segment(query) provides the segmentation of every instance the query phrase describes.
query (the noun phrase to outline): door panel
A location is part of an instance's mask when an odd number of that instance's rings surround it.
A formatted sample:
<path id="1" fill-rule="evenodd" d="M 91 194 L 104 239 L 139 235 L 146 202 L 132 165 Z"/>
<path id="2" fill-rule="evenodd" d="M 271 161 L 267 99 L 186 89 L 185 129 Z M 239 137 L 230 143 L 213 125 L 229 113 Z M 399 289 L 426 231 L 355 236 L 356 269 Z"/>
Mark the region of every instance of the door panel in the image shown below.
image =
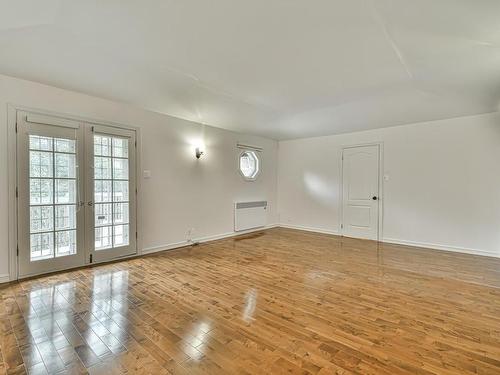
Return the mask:
<path id="1" fill-rule="evenodd" d="M 82 190 L 83 172 L 79 167 L 83 160 L 82 153 L 83 133 L 80 124 L 69 123 L 65 126 L 31 122 L 27 120 L 27 113 L 19 111 L 17 120 L 18 132 L 17 145 L 18 167 L 18 215 L 19 277 L 23 277 L 80 266 L 84 264 L 84 233 L 83 229 L 84 217 L 80 195 Z"/>
<path id="2" fill-rule="evenodd" d="M 379 212 L 379 154 L 380 150 L 378 145 L 347 148 L 343 150 L 343 235 L 350 237 L 378 240 Z"/>
<path id="3" fill-rule="evenodd" d="M 87 162 L 89 178 L 87 184 L 87 220 L 90 224 L 87 230 L 88 247 L 92 256 L 92 263 L 137 254 L 136 231 L 136 219 L 135 140 L 135 131 L 103 126 L 93 126 L 88 130 L 87 139 L 87 148 L 89 157 Z"/>

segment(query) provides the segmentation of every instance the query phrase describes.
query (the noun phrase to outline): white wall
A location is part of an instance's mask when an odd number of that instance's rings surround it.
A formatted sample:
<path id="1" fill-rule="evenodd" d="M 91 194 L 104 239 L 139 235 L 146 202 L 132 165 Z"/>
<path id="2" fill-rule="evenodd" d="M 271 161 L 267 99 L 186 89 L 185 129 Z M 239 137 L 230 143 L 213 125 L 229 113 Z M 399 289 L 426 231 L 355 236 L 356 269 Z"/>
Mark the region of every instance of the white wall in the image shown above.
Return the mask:
<path id="1" fill-rule="evenodd" d="M 43 110 L 140 127 L 142 136 L 141 169 L 152 170 L 152 179 L 142 179 L 142 189 L 139 194 L 139 219 L 143 227 L 140 237 L 144 251 L 151 251 L 186 241 L 188 228 L 195 228 L 194 239 L 223 235 L 233 232 L 233 202 L 240 200 L 269 200 L 268 224 L 277 223 L 276 199 L 277 179 L 277 142 L 258 137 L 244 135 L 194 123 L 102 99 L 0 75 L 0 280 L 8 274 L 8 208 L 7 111 L 8 103 Z M 258 146 L 264 149 L 261 155 L 261 173 L 255 182 L 244 181 L 237 170 L 237 142 Z M 190 144 L 204 136 L 207 153 L 198 161 Z"/>
<path id="2" fill-rule="evenodd" d="M 500 113 L 494 113 L 348 134 L 279 142 L 278 190 L 280 222 L 284 225 L 314 229 L 334 233 L 339 233 L 341 146 L 382 141 L 384 150 L 384 172 L 390 179 L 384 183 L 384 208 L 383 241 L 405 243 L 451 250 L 465 251 L 487 255 L 500 256 Z"/>
<path id="3" fill-rule="evenodd" d="M 151 169 L 152 178 L 143 180 L 140 194 L 139 219 L 142 224 L 142 250 L 151 251 L 184 242 L 189 228 L 195 228 L 194 239 L 223 235 L 233 232 L 232 203 L 237 200 L 267 199 L 270 203 L 268 222 L 337 233 L 339 228 L 341 146 L 378 141 L 384 142 L 384 172 L 391 178 L 384 183 L 384 225 L 383 240 L 500 256 L 500 114 L 489 114 L 341 135 L 280 142 L 265 139 L 231 132 L 190 122 L 106 100 L 0 75 L 0 281 L 8 274 L 8 221 L 7 103 L 140 127 L 142 136 L 141 169 Z M 256 182 L 244 182 L 237 170 L 237 141 L 263 147 L 262 173 Z M 190 143 L 203 137 L 207 146 L 206 154 L 199 162 L 195 159 Z"/>

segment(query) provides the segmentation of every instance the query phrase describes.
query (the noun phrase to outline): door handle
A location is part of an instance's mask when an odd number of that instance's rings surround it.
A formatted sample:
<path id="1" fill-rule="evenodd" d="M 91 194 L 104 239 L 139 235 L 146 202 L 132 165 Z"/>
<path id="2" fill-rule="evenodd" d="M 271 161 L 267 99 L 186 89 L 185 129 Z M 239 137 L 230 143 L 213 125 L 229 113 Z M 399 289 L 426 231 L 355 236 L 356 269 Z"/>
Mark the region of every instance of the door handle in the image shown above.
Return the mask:
<path id="1" fill-rule="evenodd" d="M 373 200 L 375 201 L 379 199 L 378 198 L 377 196 L 373 196 L 372 199 Z"/>
<path id="2" fill-rule="evenodd" d="M 93 202 L 91 201 L 89 201 L 88 204 L 89 207 L 92 207 L 93 206 Z"/>

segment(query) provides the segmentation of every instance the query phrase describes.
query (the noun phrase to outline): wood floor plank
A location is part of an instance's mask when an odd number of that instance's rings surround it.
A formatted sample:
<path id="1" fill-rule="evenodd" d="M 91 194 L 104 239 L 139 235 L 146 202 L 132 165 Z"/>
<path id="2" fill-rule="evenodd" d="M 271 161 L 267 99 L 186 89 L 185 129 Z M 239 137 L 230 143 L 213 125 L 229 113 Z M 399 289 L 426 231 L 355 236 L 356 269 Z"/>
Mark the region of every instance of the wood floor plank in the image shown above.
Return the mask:
<path id="1" fill-rule="evenodd" d="M 246 236 L 223 240 L 146 257 L 22 281 L 0 288 L 0 375 L 13 373 L 52 374 L 251 374 L 417 374 L 500 374 L 500 259 L 422 249 L 277 228 Z"/>

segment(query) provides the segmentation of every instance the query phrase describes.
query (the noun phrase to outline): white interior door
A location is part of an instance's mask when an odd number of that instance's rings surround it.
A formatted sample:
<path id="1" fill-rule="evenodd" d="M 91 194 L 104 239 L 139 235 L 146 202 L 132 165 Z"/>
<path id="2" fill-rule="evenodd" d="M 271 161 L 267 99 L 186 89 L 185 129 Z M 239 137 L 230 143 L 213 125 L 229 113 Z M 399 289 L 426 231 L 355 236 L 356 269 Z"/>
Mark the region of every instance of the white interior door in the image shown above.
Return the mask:
<path id="1" fill-rule="evenodd" d="M 83 203 L 80 198 L 83 187 L 83 151 L 83 137 L 82 126 L 76 123 L 18 112 L 17 123 L 18 195 L 18 277 L 23 277 L 76 267 L 84 264 L 84 222 Z"/>
<path id="2" fill-rule="evenodd" d="M 379 170 L 380 150 L 378 145 L 363 146 L 343 149 L 343 211 L 343 235 L 349 237 L 378 240 L 379 216 L 380 203 L 379 190 Z"/>
<path id="3" fill-rule="evenodd" d="M 88 167 L 86 216 L 87 220 L 87 247 L 90 251 L 89 262 L 98 262 L 137 254 L 136 206 L 136 131 L 95 125 L 88 128 L 86 139 L 87 143 Z"/>

